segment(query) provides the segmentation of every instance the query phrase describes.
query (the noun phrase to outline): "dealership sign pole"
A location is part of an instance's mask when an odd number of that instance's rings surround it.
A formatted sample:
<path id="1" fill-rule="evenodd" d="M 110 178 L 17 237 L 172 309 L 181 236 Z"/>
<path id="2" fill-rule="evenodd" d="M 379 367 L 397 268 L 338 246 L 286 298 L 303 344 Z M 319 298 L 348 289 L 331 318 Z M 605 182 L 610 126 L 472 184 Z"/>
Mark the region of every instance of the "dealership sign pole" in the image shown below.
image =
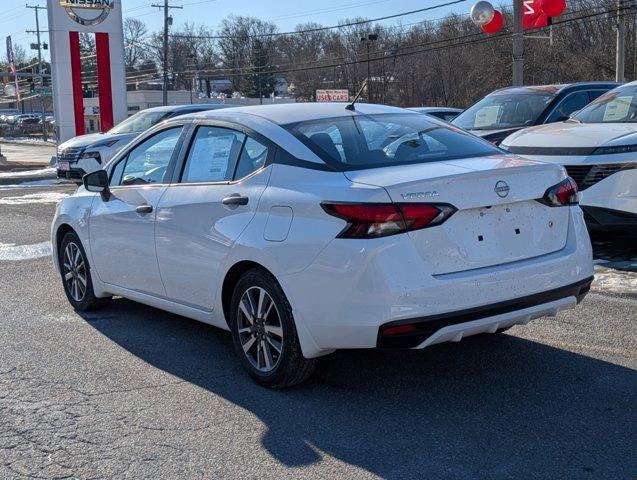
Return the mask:
<path id="1" fill-rule="evenodd" d="M 51 50 L 51 60 L 54 106 L 58 138 L 60 142 L 85 133 L 83 94 L 83 76 L 95 78 L 95 72 L 83 72 L 80 50 L 80 34 L 94 35 L 96 51 L 90 55 L 96 57 L 97 71 L 97 81 L 101 130 L 106 131 L 127 117 L 127 106 L 122 15 L 121 4 L 119 0 L 47 0 L 48 15 Z"/>
<path id="2" fill-rule="evenodd" d="M 566 7 L 566 0 L 513 0 L 513 18 L 514 22 L 513 35 L 513 86 L 523 86 L 523 81 L 524 31 L 545 27 L 551 25 L 551 19 L 561 15 Z M 495 10 L 492 4 L 486 0 L 480 0 L 471 7 L 470 14 L 471 20 L 487 34 L 495 34 L 501 31 L 504 26 L 504 17 L 501 11 Z"/>

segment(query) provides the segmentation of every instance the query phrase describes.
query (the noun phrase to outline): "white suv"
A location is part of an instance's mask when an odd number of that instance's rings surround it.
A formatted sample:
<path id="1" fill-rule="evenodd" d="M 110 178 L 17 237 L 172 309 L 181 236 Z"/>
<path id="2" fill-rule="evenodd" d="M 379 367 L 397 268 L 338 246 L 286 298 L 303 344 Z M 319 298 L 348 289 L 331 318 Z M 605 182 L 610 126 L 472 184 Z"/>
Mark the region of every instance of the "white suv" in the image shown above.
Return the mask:
<path id="1" fill-rule="evenodd" d="M 284 388 L 310 376 L 317 357 L 342 348 L 420 348 L 485 332 L 496 332 L 574 307 L 588 291 L 593 275 L 591 248 L 574 184 L 561 167 L 522 160 L 446 123 L 406 110 L 376 105 L 306 104 L 244 107 L 181 117 L 158 125 L 127 146 L 105 168 L 84 177 L 84 188 L 60 203 L 52 226 L 53 256 L 70 303 L 80 311 L 104 306 L 114 294 L 230 330 L 239 358 L 251 376 L 264 385 Z"/>
<path id="2" fill-rule="evenodd" d="M 185 105 L 149 108 L 133 115 L 105 133 L 95 133 L 77 136 L 59 145 L 56 154 L 51 160 L 51 164 L 56 166 L 58 178 L 72 180 L 79 183 L 84 175 L 100 169 L 122 148 L 142 132 L 162 121 L 176 116 L 228 107 L 228 105 L 216 104 L 189 104 Z"/>

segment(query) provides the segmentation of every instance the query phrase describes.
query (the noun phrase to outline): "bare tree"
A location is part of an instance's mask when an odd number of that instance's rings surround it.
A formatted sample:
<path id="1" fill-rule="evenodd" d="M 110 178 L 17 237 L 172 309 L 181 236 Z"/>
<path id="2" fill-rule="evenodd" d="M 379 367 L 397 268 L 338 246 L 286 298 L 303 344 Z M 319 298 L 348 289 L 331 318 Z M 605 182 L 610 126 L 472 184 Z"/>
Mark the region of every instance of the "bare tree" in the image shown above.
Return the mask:
<path id="1" fill-rule="evenodd" d="M 148 30 L 144 22 L 136 18 L 128 17 L 123 21 L 125 52 L 125 64 L 127 71 L 133 70 L 148 58 L 148 52 L 149 48 L 144 40 L 148 34 Z"/>

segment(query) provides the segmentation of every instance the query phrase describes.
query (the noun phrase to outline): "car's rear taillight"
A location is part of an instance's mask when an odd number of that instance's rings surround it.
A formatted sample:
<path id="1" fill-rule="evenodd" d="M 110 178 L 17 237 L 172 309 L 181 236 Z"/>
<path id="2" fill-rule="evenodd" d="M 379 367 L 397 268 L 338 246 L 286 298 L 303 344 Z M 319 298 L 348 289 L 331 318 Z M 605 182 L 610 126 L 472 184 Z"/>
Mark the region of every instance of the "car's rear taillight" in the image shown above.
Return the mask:
<path id="1" fill-rule="evenodd" d="M 578 190 L 577 185 L 573 179 L 568 176 L 566 179 L 550 188 L 546 191 L 541 201 L 545 204 L 551 206 L 559 206 L 574 205 L 578 204 Z"/>
<path id="2" fill-rule="evenodd" d="M 406 203 L 385 203 L 381 204 L 375 203 L 335 203 L 325 202 L 321 204 L 327 214 L 346 220 L 349 224 L 339 233 L 338 238 L 375 238 L 440 225 L 456 212 L 455 206 L 444 204 Z"/>

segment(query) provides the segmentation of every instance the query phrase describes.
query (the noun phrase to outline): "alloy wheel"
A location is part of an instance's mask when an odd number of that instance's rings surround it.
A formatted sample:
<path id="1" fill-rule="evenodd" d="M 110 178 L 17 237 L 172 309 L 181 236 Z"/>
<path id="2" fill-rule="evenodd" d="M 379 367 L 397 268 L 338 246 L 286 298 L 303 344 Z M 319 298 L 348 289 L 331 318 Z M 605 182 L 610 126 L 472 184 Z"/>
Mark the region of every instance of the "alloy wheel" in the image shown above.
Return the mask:
<path id="1" fill-rule="evenodd" d="M 247 289 L 240 299 L 237 315 L 237 325 L 240 342 L 244 353 L 252 365 L 262 373 L 268 373 L 275 369 L 281 359 L 283 343 L 283 330 L 279 313 L 275 303 L 272 298 L 264 288 L 254 286 Z"/>
<path id="2" fill-rule="evenodd" d="M 63 259 L 63 274 L 65 283 L 68 291 L 72 298 L 77 302 L 81 302 L 86 293 L 87 287 L 87 274 L 86 263 L 82 253 L 77 244 L 70 242 L 65 249 Z"/>

